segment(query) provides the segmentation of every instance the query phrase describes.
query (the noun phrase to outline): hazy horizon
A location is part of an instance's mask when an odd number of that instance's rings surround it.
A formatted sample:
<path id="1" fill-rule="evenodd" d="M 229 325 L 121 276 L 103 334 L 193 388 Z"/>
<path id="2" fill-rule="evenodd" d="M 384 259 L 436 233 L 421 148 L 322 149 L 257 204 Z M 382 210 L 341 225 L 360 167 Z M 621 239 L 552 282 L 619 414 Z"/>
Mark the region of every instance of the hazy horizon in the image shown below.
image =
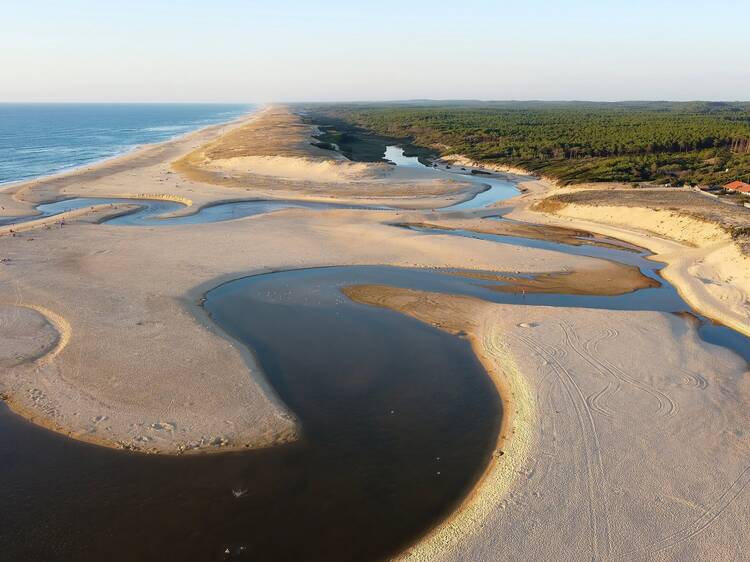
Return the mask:
<path id="1" fill-rule="evenodd" d="M 507 103 L 588 103 L 615 104 L 642 103 L 750 103 L 750 99 L 686 99 L 682 100 L 668 99 L 632 99 L 610 100 L 582 99 L 499 99 L 453 98 L 437 99 L 425 98 L 416 98 L 412 99 L 390 99 L 296 100 L 276 101 L 272 100 L 264 101 L 229 101 L 190 100 L 186 101 L 176 100 L 152 101 L 147 100 L 121 101 L 58 101 L 54 100 L 42 101 L 2 100 L 0 104 L 11 105 L 137 105 L 240 105 L 257 106 L 278 104 L 283 105 L 312 104 L 404 104 L 419 103 L 432 104 L 465 102 L 482 104 Z"/>
<path id="2" fill-rule="evenodd" d="M 521 5 L 472 0 L 447 8 L 437 3 L 419 0 L 404 6 L 392 0 L 366 6 L 333 0 L 317 7 L 298 0 L 240 2 L 223 0 L 209 6 L 193 0 L 178 3 L 135 1 L 119 6 L 86 0 L 62 2 L 33 0 L 4 7 L 0 30 L 0 62 L 4 76 L 0 102 L 242 103 L 440 100 L 639 101 L 733 101 L 750 99 L 750 66 L 746 62 L 746 38 L 728 27 L 728 22 L 750 20 L 750 2 L 721 0 L 708 7 L 694 0 L 651 3 L 638 0 L 617 5 L 581 0 L 563 4 L 536 0 Z"/>

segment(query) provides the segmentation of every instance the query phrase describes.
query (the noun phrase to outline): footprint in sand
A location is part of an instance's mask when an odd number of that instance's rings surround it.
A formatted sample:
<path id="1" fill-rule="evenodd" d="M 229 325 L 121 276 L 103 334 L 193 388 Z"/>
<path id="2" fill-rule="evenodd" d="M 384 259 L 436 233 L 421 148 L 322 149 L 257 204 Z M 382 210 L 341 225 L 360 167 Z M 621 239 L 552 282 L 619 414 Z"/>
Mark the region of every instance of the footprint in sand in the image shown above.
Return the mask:
<path id="1" fill-rule="evenodd" d="M 33 309 L 20 306 L 6 305 L 0 305 L 0 367 L 8 368 L 37 359 L 43 356 L 54 348 L 59 338 L 59 334 L 55 327 L 40 313 Z"/>

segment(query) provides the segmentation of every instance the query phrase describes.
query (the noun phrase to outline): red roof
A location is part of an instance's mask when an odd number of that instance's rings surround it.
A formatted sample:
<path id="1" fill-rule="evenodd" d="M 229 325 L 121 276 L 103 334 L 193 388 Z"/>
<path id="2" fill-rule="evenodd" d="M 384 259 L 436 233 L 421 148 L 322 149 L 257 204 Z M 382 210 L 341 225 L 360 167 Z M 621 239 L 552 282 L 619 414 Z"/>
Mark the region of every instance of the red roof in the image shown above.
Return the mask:
<path id="1" fill-rule="evenodd" d="M 722 186 L 726 189 L 746 193 L 750 193 L 750 184 L 740 181 L 734 181 Z"/>

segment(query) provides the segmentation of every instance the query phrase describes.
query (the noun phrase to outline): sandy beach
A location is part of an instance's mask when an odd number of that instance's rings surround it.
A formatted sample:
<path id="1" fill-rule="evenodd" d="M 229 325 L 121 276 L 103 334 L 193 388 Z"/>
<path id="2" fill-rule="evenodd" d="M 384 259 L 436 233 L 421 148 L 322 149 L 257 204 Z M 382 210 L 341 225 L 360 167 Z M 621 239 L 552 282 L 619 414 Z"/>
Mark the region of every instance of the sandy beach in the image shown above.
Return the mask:
<path id="1" fill-rule="evenodd" d="M 471 333 L 475 348 L 503 395 L 508 416 L 504 423 L 494 463 L 457 516 L 400 557 L 404 560 L 495 560 L 499 551 L 516 560 L 556 560 L 560 558 L 603 560 L 665 560 L 742 559 L 749 537 L 743 522 L 748 516 L 747 487 L 750 482 L 746 439 L 748 386 L 747 365 L 732 354 L 701 342 L 691 325 L 680 318 L 664 314 L 567 309 L 563 318 L 554 308 L 495 305 L 467 299 L 384 288 L 355 296 L 360 301 L 398 309 L 448 331 Z M 636 355 L 622 348 L 639 349 Z"/>
<path id="2" fill-rule="evenodd" d="M 0 193 L 3 216 L 33 215 L 36 204 L 74 197 L 163 198 L 186 205 L 174 214 L 188 214 L 217 203 L 253 198 L 316 201 L 395 207 L 391 209 L 286 209 L 230 221 L 180 226 L 135 227 L 100 224 L 106 218 L 132 209 L 132 205 L 96 206 L 0 229 L 0 394 L 14 411 L 40 425 L 83 441 L 156 454 L 198 453 L 269 447 L 296 440 L 302 430 L 294 413 L 276 396 L 251 351 L 218 329 L 200 305 L 204 294 L 224 281 L 256 273 L 332 265 L 370 264 L 472 270 L 478 282 L 492 275 L 523 292 L 618 295 L 653 285 L 637 269 L 594 258 L 444 234 L 426 234 L 393 225 L 410 223 L 573 243 L 578 231 L 594 232 L 648 249 L 668 265 L 662 273 L 697 311 L 750 336 L 750 269 L 747 257 L 729 232 L 700 218 L 634 201 L 628 206 L 566 201 L 544 205 L 545 198 L 572 192 L 541 180 L 523 183 L 524 193 L 501 204 L 515 224 L 470 217 L 449 217 L 431 210 L 472 198 L 480 189 L 474 183 L 437 179 L 419 170 L 402 171 L 386 164 L 353 163 L 312 145 L 314 130 L 288 108 L 274 106 L 233 124 L 210 127 L 85 169 L 8 187 Z M 462 507 L 399 557 L 405 560 L 511 560 L 741 560 L 750 546 L 750 513 L 749 376 L 747 363 L 731 352 L 700 339 L 694 319 L 663 312 L 602 310 L 488 303 L 474 298 L 383 286 L 363 286 L 346 289 L 355 301 L 396 310 L 450 333 L 467 335 L 504 401 L 503 423 L 491 464 Z"/>

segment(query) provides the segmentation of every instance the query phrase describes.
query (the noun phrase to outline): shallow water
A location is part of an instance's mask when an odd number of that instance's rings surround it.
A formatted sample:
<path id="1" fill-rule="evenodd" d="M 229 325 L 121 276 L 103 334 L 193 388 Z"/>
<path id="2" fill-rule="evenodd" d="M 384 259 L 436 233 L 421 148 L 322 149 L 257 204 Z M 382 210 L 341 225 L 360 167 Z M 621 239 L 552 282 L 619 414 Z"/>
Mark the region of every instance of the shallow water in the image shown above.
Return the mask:
<path id="1" fill-rule="evenodd" d="M 100 205 L 132 204 L 139 206 L 135 211 L 120 215 L 104 221 L 104 224 L 127 226 L 171 226 L 191 224 L 200 224 L 232 220 L 291 208 L 316 209 L 385 209 L 385 207 L 371 207 L 319 202 L 311 202 L 288 200 L 249 200 L 218 203 L 203 207 L 188 215 L 170 217 L 165 215 L 185 208 L 184 204 L 166 200 L 118 198 L 73 198 L 39 205 L 35 208 L 42 214 L 28 217 L 7 217 L 0 220 L 0 225 L 20 224 L 41 218 L 54 216 L 73 210 Z"/>
<path id="2" fill-rule="evenodd" d="M 489 175 L 473 175 L 468 171 L 464 171 L 454 167 L 449 169 L 427 166 L 420 162 L 418 157 L 404 156 L 404 149 L 398 146 L 386 146 L 385 159 L 401 167 L 430 170 L 438 177 L 470 182 L 486 188 L 469 200 L 443 208 L 444 211 L 467 211 L 480 209 L 513 197 L 520 193 L 515 182 L 495 174 Z"/>
<path id="3" fill-rule="evenodd" d="M 518 304 L 529 305 L 574 306 L 589 308 L 601 308 L 619 310 L 646 310 L 679 313 L 688 313 L 696 318 L 699 323 L 699 334 L 703 340 L 729 349 L 750 363 L 750 338 L 732 329 L 714 322 L 693 310 L 674 287 L 659 274 L 665 263 L 649 259 L 652 254 L 643 248 L 640 252 L 634 251 L 632 245 L 624 245 L 622 249 L 586 243 L 587 237 L 579 237 L 584 244 L 572 245 L 558 242 L 505 235 L 489 234 L 457 229 L 448 230 L 409 226 L 409 229 L 433 235 L 453 235 L 513 245 L 521 247 L 542 249 L 607 260 L 637 267 L 646 276 L 659 282 L 661 287 L 641 289 L 635 292 L 617 296 L 560 295 L 526 294 Z M 615 245 L 618 240 L 597 236 L 589 239 Z M 513 302 L 508 300 L 487 299 L 497 302 Z"/>

